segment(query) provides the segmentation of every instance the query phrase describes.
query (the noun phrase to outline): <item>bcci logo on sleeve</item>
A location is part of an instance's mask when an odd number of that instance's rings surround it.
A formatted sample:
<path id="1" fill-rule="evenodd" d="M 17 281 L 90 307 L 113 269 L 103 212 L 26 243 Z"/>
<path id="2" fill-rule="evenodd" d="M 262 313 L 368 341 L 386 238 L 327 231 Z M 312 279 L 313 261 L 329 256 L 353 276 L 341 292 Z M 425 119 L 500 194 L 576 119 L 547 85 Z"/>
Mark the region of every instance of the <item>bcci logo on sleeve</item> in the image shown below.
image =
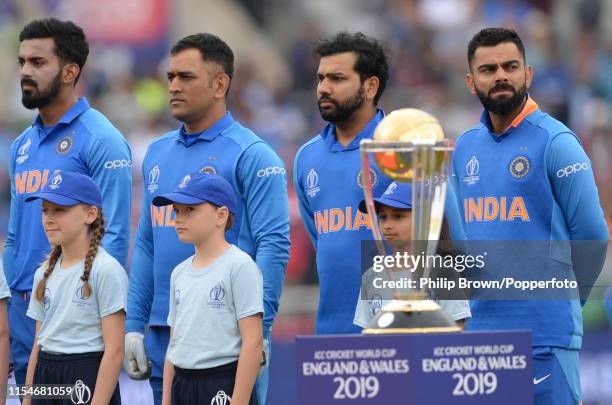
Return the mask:
<path id="1" fill-rule="evenodd" d="M 309 197 L 313 197 L 321 190 L 318 186 L 318 176 L 317 172 L 313 169 L 311 168 L 308 173 L 306 181 L 307 188 L 306 192 Z"/>
<path id="2" fill-rule="evenodd" d="M 148 177 L 148 184 L 147 188 L 149 192 L 150 193 L 151 193 L 155 192 L 158 188 L 158 181 L 160 176 L 160 172 L 159 165 L 155 165 L 149 172 Z"/>
<path id="3" fill-rule="evenodd" d="M 479 162 L 475 155 L 473 155 L 466 165 L 466 172 L 467 176 L 462 180 L 468 185 L 472 185 L 479 181 L 479 176 L 477 175 L 479 170 Z"/>
<path id="4" fill-rule="evenodd" d="M 210 403 L 212 405 L 230 405 L 231 403 L 231 397 L 226 394 L 223 390 L 219 390 L 216 394 L 212 399 Z"/>
<path id="5" fill-rule="evenodd" d="M 225 306 L 223 301 L 225 297 L 226 293 L 221 283 L 217 283 L 210 291 L 209 296 L 210 300 L 208 306 L 212 308 L 219 309 Z"/>
<path id="6" fill-rule="evenodd" d="M 19 164 L 23 163 L 29 156 L 28 154 L 29 148 L 31 144 L 31 140 L 29 137 L 25 144 L 22 145 L 18 150 L 18 155 L 16 159 L 16 163 Z"/>

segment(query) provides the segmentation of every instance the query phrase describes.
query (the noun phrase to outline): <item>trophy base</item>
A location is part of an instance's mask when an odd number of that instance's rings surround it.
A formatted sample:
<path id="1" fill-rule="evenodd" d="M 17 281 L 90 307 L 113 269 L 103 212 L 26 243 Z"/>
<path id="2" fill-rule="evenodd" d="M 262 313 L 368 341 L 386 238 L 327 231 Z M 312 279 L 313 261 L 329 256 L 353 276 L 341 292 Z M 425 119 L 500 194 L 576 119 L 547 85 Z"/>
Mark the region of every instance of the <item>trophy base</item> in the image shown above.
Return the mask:
<path id="1" fill-rule="evenodd" d="M 416 292 L 403 295 L 396 295 L 396 299 L 381 309 L 381 310 L 372 321 L 369 326 L 362 331 L 363 334 L 412 334 L 435 333 L 447 333 L 460 332 L 462 329 L 443 311 L 441 306 L 435 302 L 427 298 L 426 294 L 422 292 Z"/>

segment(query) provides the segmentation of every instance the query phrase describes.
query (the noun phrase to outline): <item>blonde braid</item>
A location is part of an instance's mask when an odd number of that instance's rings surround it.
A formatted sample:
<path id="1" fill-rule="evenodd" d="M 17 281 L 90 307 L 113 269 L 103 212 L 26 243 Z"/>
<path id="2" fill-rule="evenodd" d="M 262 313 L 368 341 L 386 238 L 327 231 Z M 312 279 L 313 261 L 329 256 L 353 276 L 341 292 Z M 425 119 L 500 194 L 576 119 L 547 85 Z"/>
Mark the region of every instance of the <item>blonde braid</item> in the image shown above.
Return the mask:
<path id="1" fill-rule="evenodd" d="M 95 257 L 97 254 L 100 243 L 104 235 L 104 218 L 101 210 L 99 210 L 98 217 L 90 226 L 91 236 L 90 243 L 84 264 L 84 272 L 80 279 L 84 282 L 83 289 L 83 298 L 88 298 L 91 294 L 92 291 L 91 286 L 88 281 Z"/>
<path id="2" fill-rule="evenodd" d="M 46 287 L 46 282 L 48 278 L 53 271 L 57 262 L 61 256 L 62 250 L 60 245 L 55 245 L 46 260 L 42 265 L 46 267 L 43 278 L 40 281 L 36 289 L 36 299 L 42 303 L 44 299 L 44 294 Z"/>

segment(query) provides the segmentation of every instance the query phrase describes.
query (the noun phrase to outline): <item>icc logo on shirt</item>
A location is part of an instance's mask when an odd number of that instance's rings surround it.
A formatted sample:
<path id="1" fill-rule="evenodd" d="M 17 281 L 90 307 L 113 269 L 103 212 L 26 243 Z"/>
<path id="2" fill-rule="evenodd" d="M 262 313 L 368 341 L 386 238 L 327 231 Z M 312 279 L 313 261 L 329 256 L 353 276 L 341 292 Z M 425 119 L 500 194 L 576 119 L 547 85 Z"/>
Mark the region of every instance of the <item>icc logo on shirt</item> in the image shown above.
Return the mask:
<path id="1" fill-rule="evenodd" d="M 209 295 L 210 295 L 210 299 L 216 302 L 218 302 L 222 301 L 225 295 L 225 292 L 223 288 L 220 284 L 217 284 L 216 286 L 212 288 Z"/>

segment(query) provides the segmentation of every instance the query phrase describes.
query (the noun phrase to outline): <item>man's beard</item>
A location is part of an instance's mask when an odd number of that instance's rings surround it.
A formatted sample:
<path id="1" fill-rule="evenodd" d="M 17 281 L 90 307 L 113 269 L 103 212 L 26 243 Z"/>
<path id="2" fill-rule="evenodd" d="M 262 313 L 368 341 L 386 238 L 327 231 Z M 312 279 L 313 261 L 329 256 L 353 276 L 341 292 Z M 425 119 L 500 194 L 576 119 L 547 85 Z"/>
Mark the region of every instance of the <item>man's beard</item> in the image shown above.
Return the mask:
<path id="1" fill-rule="evenodd" d="M 32 79 L 21 79 L 22 93 L 22 104 L 28 109 L 39 109 L 44 107 L 51 103 L 59 94 L 61 87 L 61 69 L 45 90 L 42 91 L 38 89 L 38 84 Z M 29 85 L 35 87 L 27 93 L 23 89 L 23 85 Z"/>
<path id="2" fill-rule="evenodd" d="M 478 89 L 476 89 L 477 94 L 485 110 L 494 114 L 504 116 L 516 111 L 524 101 L 527 93 L 526 84 L 523 85 L 517 92 L 512 85 L 505 83 L 497 83 L 486 95 Z M 511 91 L 514 94 L 510 97 L 504 97 L 495 99 L 491 97 L 492 92 L 503 90 Z"/>
<path id="3" fill-rule="evenodd" d="M 318 99 L 321 116 L 326 122 L 337 123 L 343 122 L 351 118 L 354 113 L 362 106 L 365 100 L 364 95 L 364 88 L 362 84 L 357 94 L 351 97 L 342 103 L 339 103 L 335 100 L 324 96 Z M 320 105 L 321 101 L 326 101 L 333 104 L 335 107 L 330 110 L 323 110 Z"/>

